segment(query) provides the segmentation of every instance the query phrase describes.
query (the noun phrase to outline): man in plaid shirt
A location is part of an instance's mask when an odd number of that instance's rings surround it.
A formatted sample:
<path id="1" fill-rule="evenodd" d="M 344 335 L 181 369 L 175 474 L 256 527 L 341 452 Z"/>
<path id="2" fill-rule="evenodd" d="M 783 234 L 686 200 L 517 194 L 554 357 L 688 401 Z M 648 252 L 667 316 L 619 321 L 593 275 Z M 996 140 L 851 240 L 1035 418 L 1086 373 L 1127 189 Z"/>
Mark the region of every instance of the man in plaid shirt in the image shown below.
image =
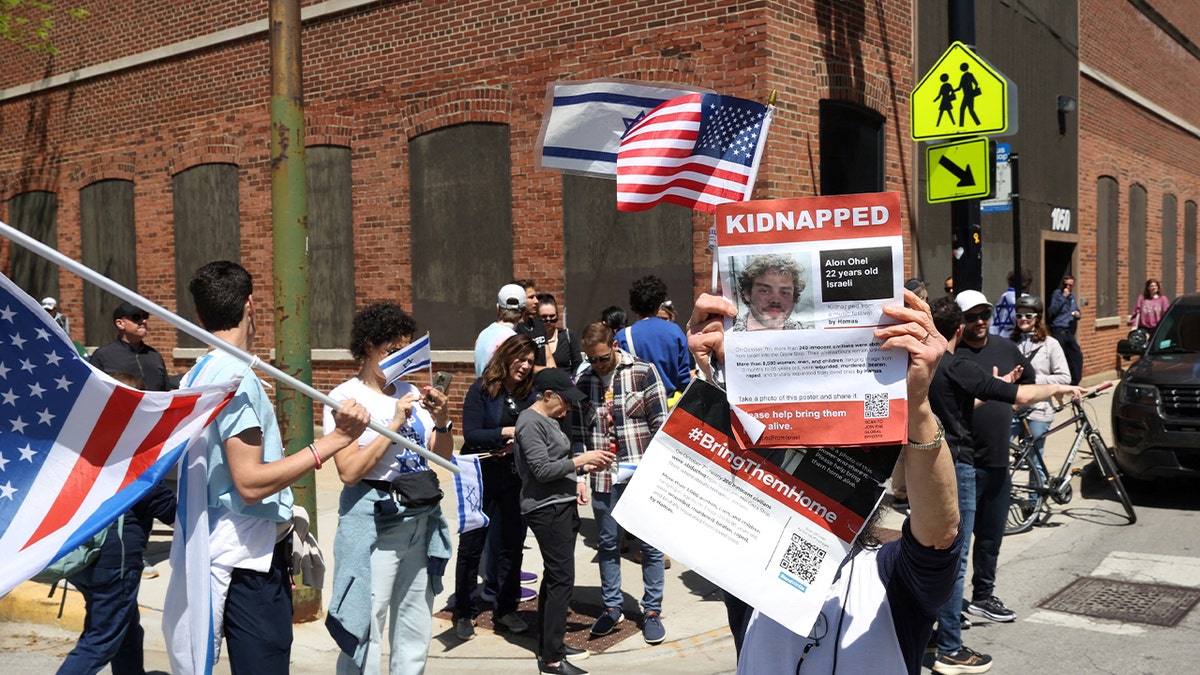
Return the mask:
<path id="1" fill-rule="evenodd" d="M 623 532 L 611 514 L 626 486 L 618 474 L 620 465 L 636 465 L 650 441 L 668 416 L 665 391 L 655 367 L 620 349 L 611 330 L 603 322 L 588 324 L 582 334 L 581 344 L 589 365 L 578 378 L 576 385 L 586 394 L 595 413 L 594 419 L 578 420 L 574 427 L 574 440 L 589 450 L 612 450 L 618 458 L 609 469 L 592 472 L 588 478 L 592 492 L 592 507 L 598 533 L 598 557 L 605 612 L 592 625 L 591 634 L 598 636 L 609 634 L 623 618 L 619 543 Z M 664 559 L 663 553 L 641 541 L 644 592 L 642 600 L 644 640 L 649 644 L 658 644 L 666 637 L 660 615 L 663 595 Z"/>

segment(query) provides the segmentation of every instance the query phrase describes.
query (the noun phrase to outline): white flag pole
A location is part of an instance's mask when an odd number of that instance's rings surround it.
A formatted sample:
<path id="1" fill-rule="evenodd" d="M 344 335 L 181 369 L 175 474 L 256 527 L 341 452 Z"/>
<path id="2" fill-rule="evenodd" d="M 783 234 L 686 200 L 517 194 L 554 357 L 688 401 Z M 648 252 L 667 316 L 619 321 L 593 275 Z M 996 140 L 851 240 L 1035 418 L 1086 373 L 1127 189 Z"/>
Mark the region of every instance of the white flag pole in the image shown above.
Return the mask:
<path id="1" fill-rule="evenodd" d="M 224 341 L 202 328 L 59 252 L 51 247 L 0 221 L 0 235 L 42 257 L 70 271 L 110 293 L 166 321 L 173 326 L 210 346 L 221 350 L 271 377 L 277 381 L 335 410 L 341 408 L 341 404 L 307 384 L 262 361 L 256 356 Z M 372 419 L 369 428 L 455 474 L 461 470 L 451 462 L 401 436 Z"/>

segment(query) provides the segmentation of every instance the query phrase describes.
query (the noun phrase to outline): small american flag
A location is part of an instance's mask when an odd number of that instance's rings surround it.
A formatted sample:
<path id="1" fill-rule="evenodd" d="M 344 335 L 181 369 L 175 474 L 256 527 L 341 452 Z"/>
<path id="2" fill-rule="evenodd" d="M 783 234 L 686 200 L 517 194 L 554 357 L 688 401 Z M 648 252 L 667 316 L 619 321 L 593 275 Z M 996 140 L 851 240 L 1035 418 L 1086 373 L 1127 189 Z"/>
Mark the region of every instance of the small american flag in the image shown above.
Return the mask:
<path id="1" fill-rule="evenodd" d="M 0 597 L 116 520 L 162 478 L 232 396 L 238 381 L 174 392 L 143 392 L 120 385 L 82 360 L 67 336 L 37 302 L 0 274 Z"/>
<path id="2" fill-rule="evenodd" d="M 748 199 L 752 191 L 773 113 L 773 107 L 742 99 L 714 94 L 688 94 L 663 103 L 629 128 L 620 145 L 617 162 L 617 207 L 624 211 L 646 211 L 660 202 L 668 202 L 711 213 L 718 204 Z"/>

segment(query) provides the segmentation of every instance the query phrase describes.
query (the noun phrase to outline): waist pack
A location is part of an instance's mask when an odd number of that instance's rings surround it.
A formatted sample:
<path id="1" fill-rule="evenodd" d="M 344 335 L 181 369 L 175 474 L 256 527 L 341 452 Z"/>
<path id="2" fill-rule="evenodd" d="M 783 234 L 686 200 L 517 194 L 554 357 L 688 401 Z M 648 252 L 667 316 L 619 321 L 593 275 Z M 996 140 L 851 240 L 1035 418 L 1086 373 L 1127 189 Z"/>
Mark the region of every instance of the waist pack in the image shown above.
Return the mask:
<path id="1" fill-rule="evenodd" d="M 393 479 L 390 484 L 390 490 L 399 504 L 407 508 L 422 507 L 438 503 L 444 497 L 436 473 L 431 470 L 425 470 L 412 473 L 403 474 Z"/>

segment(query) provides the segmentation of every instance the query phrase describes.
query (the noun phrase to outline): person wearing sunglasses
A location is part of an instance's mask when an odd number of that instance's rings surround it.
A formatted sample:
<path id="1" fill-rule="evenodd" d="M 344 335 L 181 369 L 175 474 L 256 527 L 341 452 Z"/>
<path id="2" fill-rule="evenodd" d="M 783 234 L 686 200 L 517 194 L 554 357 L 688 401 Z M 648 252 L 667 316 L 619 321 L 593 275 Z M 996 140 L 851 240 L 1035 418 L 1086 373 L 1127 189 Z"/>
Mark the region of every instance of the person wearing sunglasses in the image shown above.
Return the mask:
<path id="1" fill-rule="evenodd" d="M 167 372 L 161 353 L 144 342 L 148 329 L 148 313 L 127 302 L 123 302 L 114 309 L 112 317 L 118 335 L 114 341 L 98 348 L 89 360 L 93 366 L 105 373 L 128 373 L 141 379 L 147 391 L 165 391 L 170 388 Z"/>
<path id="2" fill-rule="evenodd" d="M 1008 512 L 1011 480 L 1009 474 L 1010 452 L 1009 446 L 1013 415 L 1011 402 L 990 400 L 974 409 L 971 430 L 976 492 L 976 511 L 974 531 L 972 597 L 967 613 L 999 622 L 1011 622 L 1017 616 L 994 595 L 998 557 Z M 957 357 L 976 363 L 987 373 L 996 373 L 1015 384 L 1036 384 L 1035 369 L 1012 341 L 990 334 L 989 327 L 994 307 L 980 291 L 966 290 L 956 294 L 955 301 L 963 313 L 964 324 L 962 342 L 956 352 Z"/>
<path id="3" fill-rule="evenodd" d="M 1061 345 L 1051 336 L 1043 320 L 1044 304 L 1040 297 L 1027 295 L 1016 299 L 1016 329 L 1011 336 L 1021 353 L 1031 362 L 1037 383 L 1068 384 L 1072 379 L 1066 355 Z M 1044 445 L 1044 435 L 1048 431 L 1054 416 L 1053 407 L 1047 400 L 1033 405 L 1027 420 L 1029 431 L 1034 440 L 1035 451 L 1041 455 Z M 1014 424 L 1014 436 L 1022 431 L 1019 424 Z"/>
<path id="4" fill-rule="evenodd" d="M 543 324 L 547 336 L 544 349 L 546 366 L 559 368 L 569 376 L 573 376 L 580 368 L 583 361 L 578 337 L 566 327 L 557 327 L 559 316 L 558 306 L 554 295 L 549 293 L 538 293 L 537 319 Z"/>

